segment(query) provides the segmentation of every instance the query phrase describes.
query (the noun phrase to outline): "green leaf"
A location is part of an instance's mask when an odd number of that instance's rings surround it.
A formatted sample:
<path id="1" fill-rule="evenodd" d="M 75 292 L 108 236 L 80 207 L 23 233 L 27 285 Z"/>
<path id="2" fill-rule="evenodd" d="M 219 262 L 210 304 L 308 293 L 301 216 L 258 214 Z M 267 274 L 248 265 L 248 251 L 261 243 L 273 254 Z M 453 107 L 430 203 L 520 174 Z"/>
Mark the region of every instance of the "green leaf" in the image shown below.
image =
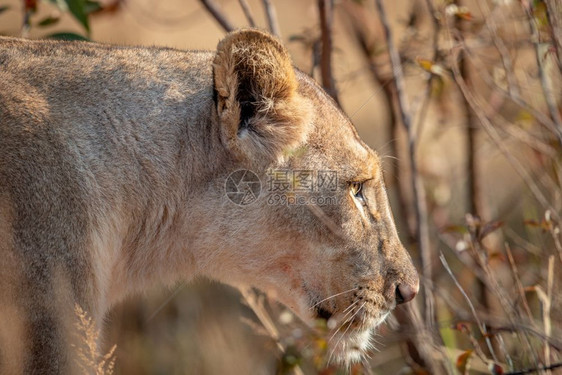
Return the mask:
<path id="1" fill-rule="evenodd" d="M 88 15 L 92 13 L 100 10 L 103 8 L 98 1 L 86 0 L 85 3 L 85 11 Z"/>
<path id="2" fill-rule="evenodd" d="M 58 16 L 49 16 L 40 21 L 37 25 L 43 27 L 55 24 L 56 22 L 57 24 L 60 19 L 60 17 Z"/>
<path id="3" fill-rule="evenodd" d="M 8 6 L 0 6 L 0 14 L 8 10 L 9 10 L 10 7 Z"/>
<path id="4" fill-rule="evenodd" d="M 450 233 L 454 232 L 455 233 L 464 234 L 468 232 L 467 228 L 465 226 L 457 225 L 448 225 L 442 229 L 442 232 L 446 233 Z"/>
<path id="5" fill-rule="evenodd" d="M 64 40 L 69 41 L 89 41 L 89 39 L 88 38 L 81 35 L 69 32 L 63 32 L 59 33 L 55 33 L 47 36 L 47 38 L 52 39 Z"/>
<path id="6" fill-rule="evenodd" d="M 65 0 L 69 10 L 74 17 L 82 24 L 88 33 L 90 32 L 88 17 L 86 10 L 86 0 Z"/>

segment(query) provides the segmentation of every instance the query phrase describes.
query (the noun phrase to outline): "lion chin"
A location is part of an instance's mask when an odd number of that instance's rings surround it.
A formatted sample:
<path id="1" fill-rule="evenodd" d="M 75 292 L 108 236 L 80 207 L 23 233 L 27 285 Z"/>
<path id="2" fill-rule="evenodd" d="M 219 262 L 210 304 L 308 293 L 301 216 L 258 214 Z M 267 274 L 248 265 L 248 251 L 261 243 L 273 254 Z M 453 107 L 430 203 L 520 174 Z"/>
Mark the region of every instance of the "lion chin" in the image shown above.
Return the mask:
<path id="1" fill-rule="evenodd" d="M 338 329 L 336 332 L 332 331 L 329 338 L 328 351 L 329 355 L 328 360 L 328 364 L 335 364 L 348 367 L 355 363 L 361 362 L 369 357 L 369 351 L 376 350 L 374 337 L 378 326 L 383 323 L 390 313 L 389 311 L 382 314 L 380 318 L 371 323 L 368 327 L 356 330 Z"/>

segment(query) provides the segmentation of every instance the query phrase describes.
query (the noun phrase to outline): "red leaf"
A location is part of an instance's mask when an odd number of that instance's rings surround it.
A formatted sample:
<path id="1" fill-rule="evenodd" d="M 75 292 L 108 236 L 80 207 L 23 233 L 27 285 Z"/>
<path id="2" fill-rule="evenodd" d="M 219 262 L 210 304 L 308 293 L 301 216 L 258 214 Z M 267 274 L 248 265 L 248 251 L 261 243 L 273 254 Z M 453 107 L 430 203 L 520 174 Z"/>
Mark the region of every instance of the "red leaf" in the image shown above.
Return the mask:
<path id="1" fill-rule="evenodd" d="M 493 363 L 494 364 L 490 364 L 489 368 L 490 370 L 493 375 L 503 375 L 504 373 L 503 369 L 500 365 Z"/>
<path id="2" fill-rule="evenodd" d="M 24 6 L 26 11 L 36 11 L 37 9 L 37 0 L 25 0 L 24 2 Z"/>
<path id="3" fill-rule="evenodd" d="M 467 374 L 470 367 L 470 359 L 472 355 L 473 351 L 472 350 L 468 350 L 460 355 L 457 359 L 456 364 L 456 366 L 460 373 L 464 375 Z"/>

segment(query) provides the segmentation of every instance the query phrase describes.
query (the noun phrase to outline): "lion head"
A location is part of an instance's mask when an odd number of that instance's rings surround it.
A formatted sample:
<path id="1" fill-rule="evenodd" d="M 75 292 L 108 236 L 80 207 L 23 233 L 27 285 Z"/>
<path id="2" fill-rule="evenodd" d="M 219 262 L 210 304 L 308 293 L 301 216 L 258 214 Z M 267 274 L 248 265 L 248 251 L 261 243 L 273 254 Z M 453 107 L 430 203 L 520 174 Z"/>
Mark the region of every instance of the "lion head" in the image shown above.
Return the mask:
<path id="1" fill-rule="evenodd" d="M 384 185 L 380 159 L 359 137 L 350 120 L 313 80 L 293 67 L 288 52 L 278 40 L 261 31 L 243 30 L 228 35 L 219 43 L 213 66 L 216 111 L 215 124 L 227 157 L 221 160 L 222 166 L 213 178 L 208 195 L 221 204 L 216 211 L 210 208 L 202 231 L 208 239 L 207 254 L 199 258 L 200 267 L 207 275 L 231 284 L 252 285 L 270 293 L 293 310 L 306 322 L 325 318 L 337 339 L 332 341 L 337 359 L 345 361 L 357 360 L 369 348 L 371 334 L 396 305 L 413 299 L 420 287 L 417 273 L 397 234 Z"/>

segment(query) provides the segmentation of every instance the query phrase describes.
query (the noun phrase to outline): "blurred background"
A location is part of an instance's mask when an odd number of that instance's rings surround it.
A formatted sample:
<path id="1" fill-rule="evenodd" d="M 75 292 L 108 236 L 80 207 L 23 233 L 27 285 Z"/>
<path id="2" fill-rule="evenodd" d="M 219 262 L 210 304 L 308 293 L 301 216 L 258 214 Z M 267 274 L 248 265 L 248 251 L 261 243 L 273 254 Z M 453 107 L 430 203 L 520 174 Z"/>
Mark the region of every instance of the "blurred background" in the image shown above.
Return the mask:
<path id="1" fill-rule="evenodd" d="M 112 44 L 213 50 L 228 29 L 253 25 L 279 35 L 290 50 L 295 65 L 315 78 L 334 97 L 355 124 L 362 138 L 383 157 L 386 182 L 399 231 L 422 276 L 422 292 L 415 302 L 397 310 L 380 329 L 371 359 L 347 369 L 327 364 L 330 349 L 325 339 L 302 326 L 288 310 L 254 290 L 240 291 L 206 280 L 165 289 L 159 287 L 121 303 L 108 316 L 102 353 L 117 344 L 114 373 L 121 374 L 384 374 L 485 373 L 489 374 L 562 373 L 562 304 L 561 281 L 562 251 L 560 225 L 562 210 L 562 62 L 562 3 L 556 0 L 135 0 L 0 0 L 0 34 L 30 38 L 84 39 Z"/>

